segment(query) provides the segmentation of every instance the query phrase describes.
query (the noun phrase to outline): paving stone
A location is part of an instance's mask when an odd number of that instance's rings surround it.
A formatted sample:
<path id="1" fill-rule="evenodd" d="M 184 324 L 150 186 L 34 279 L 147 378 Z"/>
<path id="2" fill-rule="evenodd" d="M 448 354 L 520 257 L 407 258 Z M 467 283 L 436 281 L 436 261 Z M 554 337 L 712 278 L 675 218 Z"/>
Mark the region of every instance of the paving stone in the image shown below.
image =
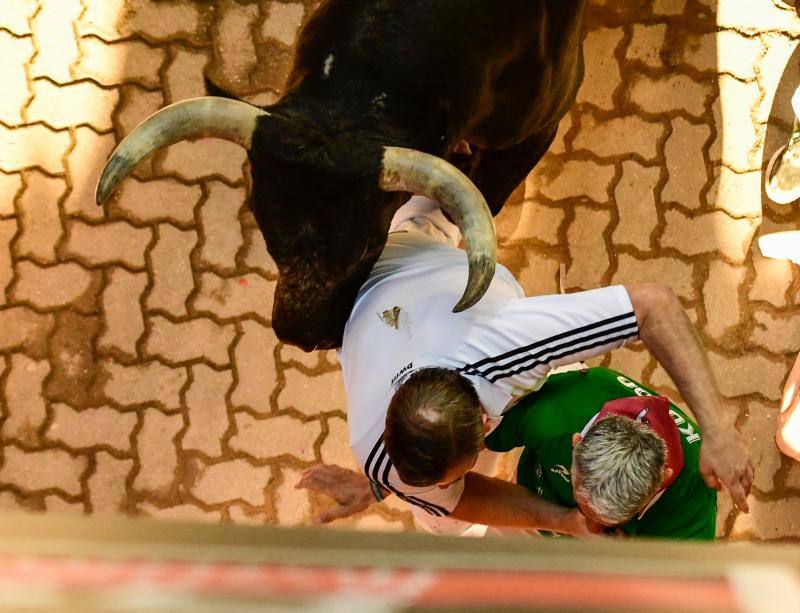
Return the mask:
<path id="1" fill-rule="evenodd" d="M 25 67 L 35 52 L 31 38 L 17 38 L 4 31 L 0 31 L 0 57 L 3 57 L 3 61 L 0 65 L 0 80 L 4 85 L 4 94 L 0 100 L 0 120 L 9 125 L 18 124 L 23 121 L 22 110 L 31 95 L 28 86 Z M 5 14 L 3 18 L 5 24 Z"/>
<path id="2" fill-rule="evenodd" d="M 79 515 L 83 515 L 85 511 L 83 503 L 72 503 L 65 500 L 57 495 L 54 494 L 44 497 L 45 509 L 48 513 Z"/>
<path id="3" fill-rule="evenodd" d="M 102 306 L 105 323 L 104 330 L 99 340 L 99 349 L 116 349 L 134 358 L 137 354 L 137 343 L 144 332 L 144 322 L 141 309 L 141 298 L 148 282 L 148 276 L 143 273 L 131 273 L 121 268 L 113 268 L 110 273 L 108 284 L 102 294 Z"/>
<path id="4" fill-rule="evenodd" d="M 612 156 L 624 156 L 628 158 L 632 154 L 636 154 L 648 161 L 654 161 L 658 154 L 658 144 L 665 132 L 665 128 L 663 124 L 655 122 L 649 122 L 635 116 L 629 116 L 603 121 L 597 121 L 590 114 L 583 115 L 581 128 L 573 142 L 573 148 L 576 152 L 583 151 L 588 151 L 605 158 Z"/>
<path id="5" fill-rule="evenodd" d="M 64 211 L 70 215 L 76 215 L 89 220 L 100 220 L 104 218 L 104 209 L 96 205 L 95 196 L 95 188 L 107 159 L 115 147 L 115 139 L 113 134 L 100 135 L 90 128 L 83 126 L 74 129 L 76 144 L 67 159 L 69 182 L 72 189 L 67 196 L 63 204 Z M 127 186 L 131 179 L 125 182 Z"/>
<path id="6" fill-rule="evenodd" d="M 349 434 L 346 420 L 340 417 L 332 416 L 327 419 L 328 428 L 328 432 L 320 447 L 320 451 L 322 463 L 327 464 L 335 464 L 353 470 L 360 471 L 361 469 L 356 462 L 349 445 Z"/>
<path id="7" fill-rule="evenodd" d="M 311 505 L 308 490 L 295 488 L 301 477 L 301 470 L 284 467 L 281 469 L 282 483 L 277 489 L 275 504 L 278 524 L 282 526 L 298 526 L 309 522 L 311 515 Z"/>
<path id="8" fill-rule="evenodd" d="M 43 355 L 46 351 L 46 341 L 54 325 L 54 319 L 52 315 L 41 315 L 26 307 L 11 307 L 0 310 L 0 351 L 5 351 L 17 349 L 24 349 L 37 355 Z"/>
<path id="9" fill-rule="evenodd" d="M 265 490 L 272 479 L 272 470 L 269 466 L 259 467 L 253 466 L 241 459 L 205 466 L 200 469 L 196 482 L 192 488 L 192 494 L 205 504 L 217 504 L 237 500 L 241 500 L 254 506 L 260 506 L 266 504 Z"/>
<path id="10" fill-rule="evenodd" d="M 62 450 L 57 449 L 27 452 L 13 445 L 4 445 L 3 450 L 3 462 L 0 468 L 0 485 L 7 484 L 15 486 L 26 492 L 34 492 L 53 489 L 62 491 L 69 495 L 76 496 L 81 493 L 80 479 L 87 466 L 87 459 L 81 456 L 74 456 Z"/>
<path id="11" fill-rule="evenodd" d="M 146 353 L 151 356 L 158 356 L 168 362 L 181 363 L 199 359 L 205 359 L 218 366 L 225 366 L 229 364 L 228 349 L 237 333 L 233 324 L 220 325 L 207 318 L 197 318 L 184 322 L 174 323 L 160 316 L 156 316 L 150 319 L 150 330 L 144 346 Z"/>
<path id="12" fill-rule="evenodd" d="M 666 282 L 679 297 L 691 300 L 695 298 L 693 286 L 693 265 L 678 259 L 665 257 L 648 258 L 643 260 L 630 255 L 621 253 L 618 257 L 618 268 L 612 278 L 612 283 L 616 284 L 637 283 L 644 283 L 657 281 Z"/>
<path id="13" fill-rule="evenodd" d="M 758 106 L 761 95 L 758 85 L 754 82 L 744 83 L 730 76 L 724 75 L 719 77 L 720 96 L 722 115 L 721 128 L 718 123 L 718 138 L 721 142 L 721 154 L 727 166 L 739 173 L 760 170 L 762 153 L 760 149 L 763 144 L 754 124 L 753 115 Z"/>
<path id="14" fill-rule="evenodd" d="M 299 2 L 292 2 L 288 3 L 270 3 L 268 15 L 261 27 L 261 34 L 262 38 L 272 38 L 277 40 L 286 45 L 294 45 L 299 28 L 302 23 L 305 11 L 304 5 Z"/>
<path id="15" fill-rule="evenodd" d="M 656 188 L 661 178 L 661 169 L 657 167 L 647 168 L 635 161 L 631 160 L 622 163 L 623 173 L 620 181 L 616 186 L 614 194 L 619 214 L 619 222 L 612 236 L 615 244 L 630 244 L 644 251 L 650 250 L 650 238 L 658 223 L 657 209 L 655 196 Z"/>
<path id="16" fill-rule="evenodd" d="M 17 173 L 11 174 L 4 174 L 0 173 L 0 219 L 15 216 L 16 213 L 14 205 L 14 201 L 23 187 L 21 174 Z"/>
<path id="17" fill-rule="evenodd" d="M 65 309 L 57 312 L 55 330 L 48 339 L 49 358 L 53 371 L 46 381 L 46 397 L 52 401 L 60 401 L 77 408 L 100 405 L 103 400 L 96 385 L 98 376 L 102 377 L 95 353 L 95 348 L 101 325 L 99 318 L 95 315 L 82 316 L 74 309 Z"/>
<path id="18" fill-rule="evenodd" d="M 168 174 L 173 173 L 190 182 L 205 178 L 219 176 L 230 182 L 236 182 L 241 180 L 243 175 L 242 167 L 246 159 L 246 151 L 237 144 L 219 139 L 203 138 L 192 142 L 188 141 L 183 141 L 167 148 L 162 165 L 163 171 Z M 243 191 L 240 198 L 228 204 L 237 208 L 244 200 Z"/>
<path id="19" fill-rule="evenodd" d="M 514 231 L 510 237 L 510 241 L 521 241 L 531 239 L 535 239 L 551 245 L 557 245 L 559 241 L 558 232 L 563 221 L 565 212 L 563 206 L 549 206 L 539 201 L 532 192 L 530 199 L 526 198 L 522 205 L 522 209 L 519 221 Z M 526 193 L 529 186 L 533 187 L 533 182 L 526 182 Z"/>
<path id="20" fill-rule="evenodd" d="M 27 110 L 28 121 L 41 121 L 56 129 L 86 124 L 99 131 L 108 131 L 113 127 L 112 115 L 119 99 L 119 91 L 103 89 L 91 82 L 85 81 L 58 86 L 46 80 L 36 80 L 32 86 L 34 97 Z"/>
<path id="21" fill-rule="evenodd" d="M 144 253 L 152 238 L 152 233 L 150 229 L 136 228 L 124 221 L 112 222 L 97 226 L 90 225 L 79 221 L 75 221 L 68 224 L 68 238 L 65 245 L 65 253 L 69 256 L 77 257 L 94 266 L 114 264 L 126 266 L 135 269 L 143 269 L 145 265 Z"/>
<path id="22" fill-rule="evenodd" d="M 13 278 L 14 274 L 11 251 L 11 242 L 14 238 L 18 230 L 17 223 L 13 218 L 8 220 L 0 220 L 0 306 L 5 305 L 7 301 L 6 296 L 6 290 Z"/>
<path id="23" fill-rule="evenodd" d="M 146 306 L 148 310 L 161 309 L 175 316 L 187 315 L 186 302 L 194 287 L 194 279 L 191 266 L 190 255 L 197 242 L 197 234 L 193 231 L 181 231 L 168 224 L 163 224 L 158 227 L 158 239 L 155 246 L 150 253 L 151 268 L 153 272 L 153 286 L 146 299 Z"/>
<path id="24" fill-rule="evenodd" d="M 158 403 L 169 409 L 180 409 L 180 392 L 187 379 L 186 369 L 171 368 L 154 361 L 146 362 L 132 366 L 125 366 L 109 361 L 103 362 L 108 378 L 104 387 L 104 391 L 108 398 L 122 405 L 132 405 L 148 403 Z"/>
<path id="25" fill-rule="evenodd" d="M 401 520 L 389 520 L 378 514 L 374 513 L 368 513 L 360 517 L 354 524 L 354 528 L 359 531 L 378 532 L 395 532 L 397 533 L 405 531 L 405 527 Z"/>
<path id="26" fill-rule="evenodd" d="M 525 292 L 526 296 L 544 295 L 558 293 L 558 278 L 561 262 L 557 259 L 529 249 L 525 255 L 526 259 L 525 266 L 516 277 Z"/>
<path id="27" fill-rule="evenodd" d="M 557 201 L 572 198 L 587 198 L 601 204 L 609 203 L 608 189 L 615 176 L 615 167 L 610 164 L 599 164 L 593 161 L 585 160 L 569 160 L 559 166 L 557 173 L 551 176 L 546 176 L 542 173 L 534 177 L 536 187 L 541 194 L 550 200 Z"/>
<path id="28" fill-rule="evenodd" d="M 122 99 L 118 113 L 118 123 L 121 128 L 121 136 L 128 136 L 139 124 L 164 106 L 164 99 L 161 91 L 146 91 L 136 86 L 128 86 L 124 88 L 125 94 Z M 137 173 L 146 175 L 150 174 L 148 170 L 153 158 L 149 156 L 137 165 Z"/>
<path id="29" fill-rule="evenodd" d="M 244 264 L 248 267 L 257 269 L 271 276 L 277 276 L 278 272 L 277 267 L 274 261 L 267 251 L 266 244 L 262 234 L 259 229 L 254 229 L 250 234 L 249 240 L 246 245 L 245 249 Z"/>
<path id="30" fill-rule="evenodd" d="M 717 32 L 716 37 L 717 60 L 719 72 L 730 74 L 741 80 L 750 80 L 756 76 L 755 69 L 763 52 L 762 43 L 757 39 L 744 36 L 737 32 L 728 30 Z"/>
<path id="31" fill-rule="evenodd" d="M 285 372 L 286 383 L 278 398 L 278 404 L 281 409 L 293 408 L 308 416 L 316 416 L 322 413 L 334 411 L 346 411 L 347 404 L 342 377 L 340 372 L 325 373 L 310 379 L 305 375 L 294 369 L 290 369 Z"/>
<path id="32" fill-rule="evenodd" d="M 794 12 L 790 10 L 781 10 L 782 3 L 765 2 L 759 5 L 758 10 L 753 10 L 752 6 L 736 2 L 725 1 L 717 4 L 717 26 L 721 29 L 729 29 L 747 33 L 768 30 L 779 30 L 789 35 L 796 36 L 800 33 L 800 25 Z"/>
<path id="33" fill-rule="evenodd" d="M 628 46 L 626 53 L 626 58 L 641 61 L 645 64 L 652 67 L 659 67 L 663 65 L 661 54 L 663 50 L 667 28 L 666 24 L 645 25 L 643 24 L 634 24 L 632 40 Z"/>
<path id="34" fill-rule="evenodd" d="M 55 174 L 64 171 L 63 159 L 71 144 L 68 131 L 56 132 L 42 125 L 26 126 L 10 129 L 0 123 L 0 142 L 4 143 L 0 150 L 0 170 L 6 172 L 12 172 L 35 166 L 39 167 L 50 173 Z"/>
<path id="35" fill-rule="evenodd" d="M 737 263 L 741 263 L 746 259 L 755 230 L 755 222 L 747 219 L 736 220 L 719 211 L 690 218 L 678 211 L 665 211 L 666 228 L 661 241 L 662 246 L 675 248 L 689 256 L 712 252 L 717 250 L 725 257 Z"/>
<path id="36" fill-rule="evenodd" d="M 682 14 L 684 12 L 686 5 L 686 0 L 653 0 L 652 9 L 654 14 L 661 15 L 673 16 Z"/>
<path id="37" fill-rule="evenodd" d="M 286 455 L 293 456 L 299 460 L 309 462 L 315 460 L 314 445 L 321 433 L 321 424 L 317 421 L 303 423 L 299 419 L 286 415 L 261 419 L 257 419 L 247 413 L 237 413 L 235 417 L 236 425 L 236 434 L 230 439 L 230 448 L 241 451 L 257 459 L 270 458 Z"/>
<path id="38" fill-rule="evenodd" d="M 154 48 L 140 41 L 133 40 L 108 43 L 98 38 L 86 37 L 79 42 L 81 57 L 75 66 L 74 73 L 77 79 L 86 78 L 93 79 L 102 85 L 111 86 L 133 81 L 150 88 L 160 87 L 159 71 L 165 59 L 165 53 L 163 49 Z"/>
<path id="39" fill-rule="evenodd" d="M 130 16 L 130 24 L 133 29 L 147 38 L 158 41 L 170 41 L 177 38 L 188 39 L 197 39 L 204 36 L 201 15 L 201 7 L 191 0 L 181 0 L 170 3 L 156 2 L 152 0 L 138 0 L 132 4 Z"/>
<path id="40" fill-rule="evenodd" d="M 130 459 L 118 459 L 103 450 L 95 454 L 96 462 L 96 468 L 89 478 L 88 483 L 89 496 L 92 506 L 92 513 L 118 513 L 124 510 L 124 506 L 128 495 L 127 488 L 127 480 L 133 468 L 134 461 Z"/>
<path id="41" fill-rule="evenodd" d="M 169 103 L 173 103 L 182 100 L 206 95 L 203 79 L 204 72 L 209 59 L 205 53 L 192 51 L 179 47 L 173 47 L 173 56 L 165 73 L 166 98 Z"/>
<path id="42" fill-rule="evenodd" d="M 610 362 L 608 367 L 639 381 L 643 380 L 643 371 L 649 364 L 651 360 L 651 355 L 642 344 L 637 343 L 631 346 L 627 346 L 610 352 Z"/>
<path id="43" fill-rule="evenodd" d="M 234 524 L 239 525 L 251 526 L 256 525 L 264 525 L 266 522 L 264 515 L 260 513 L 249 513 L 242 508 L 241 506 L 233 504 L 227 506 L 227 510 L 230 521 Z"/>
<path id="44" fill-rule="evenodd" d="M 119 192 L 118 200 L 114 204 L 115 210 L 122 212 L 126 216 L 140 223 L 163 222 L 170 222 L 182 225 L 194 224 L 194 208 L 202 196 L 201 187 L 194 185 L 190 186 L 184 185 L 172 179 L 160 179 L 145 181 L 140 181 L 132 176 L 124 181 Z"/>
<path id="45" fill-rule="evenodd" d="M 74 263 L 59 264 L 47 267 L 41 267 L 29 261 L 19 261 L 16 267 L 17 279 L 11 290 L 11 299 L 16 302 L 25 302 L 41 309 L 52 309 L 72 304 L 80 300 L 89 288 L 92 281 L 92 274 Z"/>
<path id="46" fill-rule="evenodd" d="M 605 110 L 614 110 L 613 94 L 622 81 L 619 65 L 614 52 L 624 37 L 624 33 L 621 29 L 613 28 L 599 28 L 588 33 L 584 40 L 585 73 L 586 77 L 577 95 L 577 103 L 587 102 Z"/>
<path id="47" fill-rule="evenodd" d="M 186 399 L 189 426 L 182 439 L 182 448 L 197 450 L 213 457 L 222 456 L 221 442 L 230 425 L 227 408 L 226 397 L 233 383 L 233 376 L 230 370 L 218 372 L 202 364 L 191 366 L 192 374 L 192 383 L 187 392 Z"/>
<path id="48" fill-rule="evenodd" d="M 610 266 L 603 233 L 610 222 L 611 216 L 608 211 L 590 209 L 583 207 L 575 207 L 575 217 L 567 232 L 567 236 L 572 262 L 567 268 L 565 288 L 576 288 L 589 289 L 602 285 L 602 277 Z"/>
<path id="49" fill-rule="evenodd" d="M 800 349 L 800 327 L 796 318 L 791 316 L 775 316 L 767 312 L 757 310 L 752 313 L 756 325 L 752 334 L 752 342 L 763 347 L 772 353 L 777 354 L 797 353 Z"/>
<path id="50" fill-rule="evenodd" d="M 715 260 L 710 263 L 709 268 L 708 278 L 703 287 L 703 298 L 707 320 L 705 330 L 713 339 L 719 339 L 732 328 L 740 324 L 742 316 L 740 309 L 739 299 L 740 289 L 745 280 L 746 271 L 744 267 L 730 265 L 722 261 Z"/>
<path id="51" fill-rule="evenodd" d="M 701 206 L 700 193 L 708 181 L 703 149 L 711 134 L 711 129 L 707 125 L 695 126 L 683 118 L 677 117 L 672 122 L 672 132 L 666 142 L 665 147 L 666 166 L 669 173 L 669 178 L 662 191 L 662 202 L 675 202 L 691 209 L 696 209 Z"/>
<path id="52" fill-rule="evenodd" d="M 792 263 L 787 260 L 778 260 L 771 258 L 766 258 L 761 255 L 758 249 L 754 249 L 753 260 L 755 271 L 755 277 L 750 288 L 749 301 L 765 301 L 779 307 L 787 304 L 786 295 L 793 281 Z"/>
<path id="53" fill-rule="evenodd" d="M 94 35 L 108 41 L 114 41 L 131 34 L 132 29 L 126 18 L 126 0 L 105 0 L 101 2 L 89 2 L 85 3 L 84 11 L 81 15 L 75 26 L 78 35 L 82 37 L 89 35 Z"/>
<path id="54" fill-rule="evenodd" d="M 237 4 L 231 0 L 220 0 L 217 14 L 222 16 L 218 21 L 214 35 L 215 49 L 215 58 L 225 85 L 231 85 L 244 89 L 248 87 L 250 74 L 254 69 L 257 60 L 253 37 L 255 23 L 258 17 L 258 5 L 252 5 L 246 6 Z"/>
<path id="55" fill-rule="evenodd" d="M 39 442 L 38 430 L 46 419 L 46 403 L 43 397 L 43 381 L 51 371 L 48 361 L 36 361 L 21 353 L 13 353 L 10 358 L 9 371 L 4 387 L 5 420 L 2 425 L 2 435 L 5 440 L 15 440 L 31 446 L 36 446 Z"/>
<path id="56" fill-rule="evenodd" d="M 31 33 L 30 22 L 39 5 L 39 0 L 5 0 L 3 7 L 2 26 L 17 36 L 24 36 Z"/>
<path id="57" fill-rule="evenodd" d="M 667 113 L 673 111 L 681 111 L 697 118 L 704 114 L 708 100 L 712 94 L 712 90 L 709 84 L 695 81 L 689 76 L 682 74 L 674 74 L 666 77 L 657 79 L 642 75 L 634 78 L 630 87 L 631 101 L 647 113 L 658 114 Z"/>
<path id="58" fill-rule="evenodd" d="M 199 293 L 193 303 L 194 308 L 201 313 L 210 313 L 222 319 L 240 318 L 255 315 L 269 321 L 272 317 L 273 299 L 276 282 L 266 280 L 254 273 L 230 278 L 222 277 L 212 273 L 202 273 Z"/>
<path id="59" fill-rule="evenodd" d="M 754 393 L 758 393 L 773 401 L 778 401 L 781 394 L 781 387 L 786 374 L 785 365 L 753 353 L 742 352 L 739 356 L 732 358 L 725 357 L 713 351 L 709 351 L 708 354 L 711 365 L 723 395 L 730 398 Z M 759 377 L 753 377 L 754 373 L 758 373 Z"/>
<path id="60" fill-rule="evenodd" d="M 567 149 L 566 136 L 573 126 L 573 113 L 568 113 L 561 121 L 559 124 L 557 134 L 546 155 L 558 155 L 566 153 Z"/>
<path id="61" fill-rule="evenodd" d="M 201 250 L 201 258 L 205 263 L 222 268 L 229 268 L 233 266 L 236 255 L 243 243 L 238 213 L 245 198 L 244 190 L 231 188 L 216 182 L 210 185 L 208 199 L 203 204 L 200 211 L 200 216 L 203 229 L 204 240 Z"/>
<path id="62" fill-rule="evenodd" d="M 766 33 L 761 36 L 762 49 L 756 67 L 758 83 L 764 95 L 761 104 L 762 111 L 759 118 L 760 122 L 765 122 L 775 99 L 776 92 L 783 89 L 788 97 L 794 90 L 794 83 L 789 87 L 781 87 L 781 84 L 787 84 L 787 78 L 792 72 L 789 64 L 793 57 L 798 44 L 796 39 L 789 38 L 780 34 L 772 34 Z M 793 18 L 793 27 L 800 34 L 800 20 Z M 785 110 L 790 111 L 791 106 Z"/>
<path id="63" fill-rule="evenodd" d="M 24 505 L 23 501 L 13 493 L 9 491 L 0 492 L 0 511 L 5 512 L 26 512 L 31 510 Z"/>
<path id="64" fill-rule="evenodd" d="M 130 437 L 137 424 L 137 416 L 134 412 L 122 413 L 110 407 L 88 408 L 78 412 L 66 404 L 54 403 L 52 407 L 53 411 L 53 418 L 46 432 L 46 436 L 51 440 L 62 442 L 74 449 L 84 450 L 99 446 L 107 446 L 121 452 L 128 452 L 131 447 Z"/>
<path id="65" fill-rule="evenodd" d="M 210 523 L 219 523 L 222 519 L 222 511 L 206 511 L 194 505 L 186 504 L 163 508 L 159 508 L 151 504 L 142 503 L 138 505 L 138 509 L 147 515 L 158 519 L 178 521 L 188 521 Z"/>
<path id="66" fill-rule="evenodd" d="M 781 465 L 781 455 L 774 440 L 778 410 L 776 406 L 758 402 L 750 401 L 747 408 L 747 419 L 740 431 L 744 440 L 749 448 L 753 465 L 755 469 L 754 486 L 758 491 L 766 493 L 772 492 L 774 487 L 774 476 Z"/>
<path id="67" fill-rule="evenodd" d="M 184 426 L 182 416 L 176 415 L 167 416 L 155 409 L 149 408 L 143 412 L 143 426 L 136 438 L 136 451 L 140 466 L 133 483 L 135 490 L 151 492 L 162 495 L 166 494 L 170 489 L 176 477 L 178 462 L 177 450 L 175 444 L 175 438 Z"/>
<path id="68" fill-rule="evenodd" d="M 70 66 L 80 57 L 72 24 L 82 12 L 81 0 L 44 0 L 40 5 L 40 9 L 33 19 L 32 33 L 37 52 L 30 67 L 31 78 L 47 77 L 58 83 L 67 83 L 71 81 Z"/>
<path id="69" fill-rule="evenodd" d="M 742 537 L 762 539 L 762 540 L 779 539 L 796 536 L 799 527 L 797 518 L 800 517 L 800 498 L 795 497 L 772 501 L 760 501 L 750 496 L 748 500 L 750 514 L 739 513 L 730 536 L 734 541 Z"/>
<path id="70" fill-rule="evenodd" d="M 681 55 L 682 63 L 699 71 L 716 71 L 718 64 L 718 41 L 721 41 L 721 35 L 726 32 L 710 32 L 705 34 L 701 34 L 694 32 L 689 32 L 684 39 L 681 51 Z M 719 58 L 721 62 L 723 58 Z"/>
<path id="71" fill-rule="evenodd" d="M 24 174 L 25 188 L 18 200 L 18 208 L 22 231 L 15 244 L 16 256 L 32 257 L 42 262 L 51 263 L 56 262 L 56 247 L 63 234 L 63 230 L 59 213 L 59 201 L 67 189 L 65 182 L 61 179 L 49 177 L 38 171 L 29 171 Z"/>
<path id="72" fill-rule="evenodd" d="M 295 362 L 304 366 L 310 369 L 316 369 L 320 360 L 320 353 L 316 351 L 306 352 L 294 346 L 281 344 L 280 351 L 280 361 L 284 364 Z"/>
<path id="73" fill-rule="evenodd" d="M 245 320 L 241 324 L 243 332 L 234 350 L 234 358 L 238 376 L 238 380 L 231 397 L 231 401 L 235 407 L 248 407 L 259 414 L 265 414 L 270 411 L 269 399 L 277 384 L 277 377 L 274 356 L 274 347 L 277 342 L 271 329 L 252 321 Z"/>
<path id="74" fill-rule="evenodd" d="M 708 195 L 709 204 L 714 208 L 720 209 L 737 218 L 748 217 L 760 220 L 762 212 L 761 199 L 761 191 L 762 173 L 757 171 L 740 174 L 724 166 L 719 169 L 719 176 L 717 181 L 712 187 Z"/>

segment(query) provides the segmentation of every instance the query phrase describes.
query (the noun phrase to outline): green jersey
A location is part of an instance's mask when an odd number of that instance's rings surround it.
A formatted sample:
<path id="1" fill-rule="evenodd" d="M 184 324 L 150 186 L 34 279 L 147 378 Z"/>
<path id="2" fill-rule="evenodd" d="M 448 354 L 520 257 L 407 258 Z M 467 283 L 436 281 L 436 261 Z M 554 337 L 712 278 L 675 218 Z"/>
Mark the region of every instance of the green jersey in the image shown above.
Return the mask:
<path id="1" fill-rule="evenodd" d="M 527 396 L 505 414 L 500 424 L 486 439 L 487 447 L 494 451 L 508 451 L 513 448 L 524 447 L 517 469 L 517 482 L 542 498 L 567 507 L 575 507 L 570 471 L 572 463 L 572 435 L 580 432 L 592 417 L 610 400 L 639 395 L 656 395 L 651 390 L 613 370 L 598 367 L 585 370 L 553 375 L 538 391 Z M 706 486 L 699 471 L 699 454 L 701 435 L 698 425 L 672 403 L 669 411 L 679 428 L 684 454 L 684 466 L 676 480 L 658 495 L 645 510 L 619 527 L 629 536 L 639 536 L 714 540 L 716 528 L 716 491 Z"/>

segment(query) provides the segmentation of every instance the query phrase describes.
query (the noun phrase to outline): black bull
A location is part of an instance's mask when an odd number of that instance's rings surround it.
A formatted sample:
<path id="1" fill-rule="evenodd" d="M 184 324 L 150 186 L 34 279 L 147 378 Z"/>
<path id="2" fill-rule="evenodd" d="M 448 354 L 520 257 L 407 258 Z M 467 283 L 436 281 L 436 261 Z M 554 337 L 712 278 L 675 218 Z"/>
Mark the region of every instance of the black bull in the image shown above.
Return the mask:
<path id="1" fill-rule="evenodd" d="M 188 138 L 207 134 L 238 142 L 247 148 L 252 177 L 252 209 L 279 272 L 273 311 L 273 327 L 279 339 L 307 350 L 338 347 L 358 289 L 384 247 L 391 217 L 410 192 L 423 193 L 437 199 L 463 231 L 471 274 L 465 293 L 455 310 L 467 308 L 481 298 L 495 269 L 496 245 L 489 212 L 497 214 L 510 194 L 540 160 L 554 138 L 558 123 L 574 100 L 583 75 L 581 26 L 586 0 L 324 0 L 299 35 L 295 60 L 284 94 L 276 104 L 261 109 L 217 96 L 176 103 L 145 120 L 112 154 L 97 188 L 100 204 L 141 159 L 161 147 Z"/>

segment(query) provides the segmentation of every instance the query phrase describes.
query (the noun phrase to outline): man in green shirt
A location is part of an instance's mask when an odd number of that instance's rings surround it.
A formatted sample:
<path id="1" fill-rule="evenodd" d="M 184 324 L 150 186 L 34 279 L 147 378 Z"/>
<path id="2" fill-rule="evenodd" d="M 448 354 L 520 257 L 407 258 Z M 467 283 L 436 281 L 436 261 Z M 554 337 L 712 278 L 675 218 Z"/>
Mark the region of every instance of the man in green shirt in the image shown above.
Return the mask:
<path id="1" fill-rule="evenodd" d="M 500 424 L 486 439 L 487 448 L 499 452 L 524 447 L 517 469 L 517 482 L 536 495 L 566 507 L 579 507 L 587 517 L 630 536 L 714 540 L 716 525 L 716 491 L 706 486 L 699 471 L 698 458 L 702 438 L 698 426 L 685 413 L 664 399 L 646 399 L 655 394 L 640 384 L 610 369 L 600 367 L 553 375 L 537 393 L 527 396 L 505 414 Z M 625 398 L 638 400 L 626 403 L 634 410 L 625 417 L 614 417 L 614 406 L 625 405 Z M 655 418 L 657 400 L 663 403 L 661 425 Z M 649 427 L 634 423 L 637 419 L 648 423 L 647 410 L 652 410 Z M 669 438 L 663 455 L 658 442 Z M 623 421 L 613 425 L 614 419 Z"/>

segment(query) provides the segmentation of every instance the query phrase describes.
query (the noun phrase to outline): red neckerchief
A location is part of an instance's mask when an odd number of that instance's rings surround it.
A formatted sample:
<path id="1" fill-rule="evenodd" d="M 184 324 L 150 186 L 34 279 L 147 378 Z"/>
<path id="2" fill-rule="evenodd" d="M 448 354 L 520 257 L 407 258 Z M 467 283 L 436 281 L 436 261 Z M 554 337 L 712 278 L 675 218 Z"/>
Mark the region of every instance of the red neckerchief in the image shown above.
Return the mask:
<path id="1" fill-rule="evenodd" d="M 609 401 L 603 406 L 601 410 L 587 425 L 584 429 L 584 434 L 597 421 L 612 415 L 623 416 L 647 425 L 659 435 L 665 443 L 667 452 L 665 467 L 672 469 L 672 476 L 661 484 L 660 490 L 665 490 L 676 480 L 684 465 L 684 455 L 679 432 L 676 424 L 669 412 L 670 403 L 666 398 L 658 396 L 639 396 L 621 398 Z"/>

